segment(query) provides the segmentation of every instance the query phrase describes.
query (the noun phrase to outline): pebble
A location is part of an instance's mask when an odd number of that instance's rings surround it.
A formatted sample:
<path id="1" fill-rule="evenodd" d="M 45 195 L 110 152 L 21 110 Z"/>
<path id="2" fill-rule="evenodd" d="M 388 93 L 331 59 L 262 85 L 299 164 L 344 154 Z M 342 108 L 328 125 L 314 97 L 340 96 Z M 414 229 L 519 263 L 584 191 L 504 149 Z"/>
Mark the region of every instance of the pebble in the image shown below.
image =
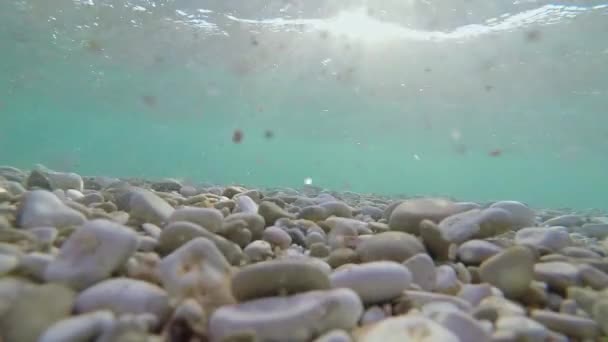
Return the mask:
<path id="1" fill-rule="evenodd" d="M 263 261 L 273 256 L 274 255 L 271 244 L 266 241 L 261 240 L 257 240 L 248 244 L 244 249 L 244 253 L 248 257 L 250 261 L 255 262 Z"/>
<path id="2" fill-rule="evenodd" d="M 314 342 L 351 342 L 353 341 L 350 335 L 344 330 L 338 329 L 334 329 L 322 335 L 313 341 Z"/>
<path id="3" fill-rule="evenodd" d="M 291 245 L 292 241 L 292 237 L 284 230 L 274 226 L 272 226 L 265 229 L 262 235 L 263 240 L 268 242 L 283 249 L 287 249 Z"/>
<path id="4" fill-rule="evenodd" d="M 355 333 L 356 341 L 361 342 L 414 341 L 419 342 L 430 341 L 457 342 L 461 341 L 457 335 L 434 321 L 421 315 L 405 315 L 388 318 L 371 326 L 367 329 L 363 328 Z"/>
<path id="5" fill-rule="evenodd" d="M 352 217 L 352 213 L 353 209 L 349 206 L 343 202 L 339 201 L 329 201 L 319 204 L 320 207 L 324 208 L 328 216 L 334 216 L 339 217 L 348 218 Z"/>
<path id="6" fill-rule="evenodd" d="M 334 288 L 349 288 L 353 290 L 358 294 L 365 305 L 385 302 L 395 298 L 399 297 L 402 292 L 408 288 L 412 280 L 412 276 L 409 270 L 404 266 L 396 262 L 388 261 L 376 261 L 358 265 L 343 266 L 333 272 L 330 277 L 331 286 Z"/>
<path id="7" fill-rule="evenodd" d="M 476 240 L 478 239 L 465 242 L 458 247 L 457 252 L 457 256 L 459 260 L 468 265 L 478 265 L 482 263 L 482 262 L 499 253 L 503 250 L 503 248 L 493 243 L 483 240 Z"/>
<path id="8" fill-rule="evenodd" d="M 224 219 L 224 224 L 227 224 L 233 221 L 244 221 L 246 224 L 246 228 L 250 231 L 252 235 L 252 239 L 261 239 L 265 227 L 265 223 L 264 218 L 256 213 L 250 213 L 243 212 L 231 214 Z"/>
<path id="9" fill-rule="evenodd" d="M 573 315 L 565 314 L 544 310 L 535 309 L 530 312 L 530 317 L 534 320 L 540 323 L 550 329 L 570 337 L 582 339 L 588 338 L 593 339 L 599 335 L 599 327 L 597 323 L 591 319 Z"/>
<path id="10" fill-rule="evenodd" d="M 305 258 L 287 258 L 260 262 L 243 267 L 236 272 L 232 278 L 232 292 L 235 298 L 239 301 L 244 301 L 259 298 L 298 293 L 307 291 L 329 289 L 330 287 L 330 280 L 327 273 L 318 265 Z"/>
<path id="11" fill-rule="evenodd" d="M 0 318 L 0 338 L 5 341 L 32 342 L 36 342 L 41 334 L 49 327 L 56 322 L 69 316 L 71 313 L 75 298 L 75 293 L 70 289 L 58 284 L 45 284 L 34 286 L 24 290 L 14 301 L 10 307 Z"/>
<path id="12" fill-rule="evenodd" d="M 443 294 L 438 293 L 421 291 L 413 290 L 404 290 L 404 296 L 416 307 L 421 307 L 426 304 L 430 302 L 435 302 L 442 301 L 451 303 L 457 306 L 461 310 L 465 312 L 469 312 L 472 310 L 472 306 L 466 301 L 460 298 L 454 296 Z"/>
<path id="13" fill-rule="evenodd" d="M 497 311 L 499 317 L 508 316 L 526 316 L 526 310 L 518 303 L 497 295 L 493 295 L 485 298 L 481 301 L 477 307 L 477 309 L 492 309 Z"/>
<path id="14" fill-rule="evenodd" d="M 211 316 L 209 323 L 209 342 L 217 342 L 224 341 L 231 337 L 248 335 L 258 341 L 283 341 L 304 342 L 335 329 L 342 329 L 349 330 L 356 326 L 363 312 L 363 306 L 357 294 L 349 289 L 335 289 L 323 291 L 314 291 L 283 297 L 272 297 L 257 299 L 234 305 L 223 306 L 215 311 Z"/>
<path id="15" fill-rule="evenodd" d="M 489 208 L 499 208 L 508 211 L 511 215 L 512 224 L 514 229 L 519 229 L 525 227 L 532 227 L 536 225 L 535 215 L 534 211 L 524 204 L 520 202 L 514 201 L 500 201 L 492 204 Z"/>
<path id="16" fill-rule="evenodd" d="M 583 264 L 578 266 L 580 277 L 583 283 L 584 284 L 598 291 L 603 290 L 608 288 L 608 274 L 601 271 L 594 267 L 587 264 Z"/>
<path id="17" fill-rule="evenodd" d="M 83 224 L 86 219 L 84 215 L 64 204 L 57 196 L 50 192 L 45 190 L 33 190 L 27 192 L 22 200 L 17 213 L 17 223 L 19 227 L 25 228 L 29 228 L 45 226 L 61 227 L 70 226 L 75 226 Z"/>
<path id="18" fill-rule="evenodd" d="M 51 342 L 74 341 L 88 341 L 95 340 L 106 330 L 113 324 L 115 318 L 112 312 L 108 310 L 101 310 L 93 312 L 79 315 L 64 319 L 57 322 L 50 326 L 39 338 L 37 342 Z"/>
<path id="19" fill-rule="evenodd" d="M 18 257 L 14 255 L 0 254 L 0 276 L 2 276 L 6 275 L 10 273 L 18 267 L 20 261 Z"/>
<path id="20" fill-rule="evenodd" d="M 544 282 L 552 289 L 561 293 L 565 293 L 567 288 L 571 286 L 576 286 L 581 284 L 580 272 L 578 268 L 570 263 L 557 261 L 555 262 L 547 262 L 537 263 L 534 267 L 534 275 L 536 280 Z"/>
<path id="21" fill-rule="evenodd" d="M 369 262 L 373 261 L 386 260 L 398 262 L 402 262 L 419 253 L 424 253 L 425 249 L 423 245 L 414 235 L 402 232 L 392 231 L 377 234 L 360 242 L 356 248 L 357 253 L 360 257 L 362 262 Z"/>
<path id="22" fill-rule="evenodd" d="M 59 282 L 67 284 L 76 289 L 83 289 L 101 280 L 108 278 L 115 271 L 124 264 L 135 251 L 138 243 L 136 234 L 128 227 L 106 220 L 97 219 L 90 221 L 70 235 L 61 247 L 59 255 L 49 264 L 45 271 L 45 280 L 49 282 Z"/>
<path id="23" fill-rule="evenodd" d="M 333 268 L 337 268 L 345 264 L 356 263 L 360 262 L 360 258 L 356 251 L 352 249 L 348 248 L 339 248 L 332 251 L 329 255 L 327 259 L 327 263 Z"/>
<path id="24" fill-rule="evenodd" d="M 325 244 L 326 240 L 326 239 L 325 235 L 315 231 L 309 231 L 306 236 L 305 241 L 306 239 L 306 246 L 311 246 L 318 243 Z"/>
<path id="25" fill-rule="evenodd" d="M 367 309 L 363 314 L 360 320 L 360 324 L 363 325 L 375 323 L 384 319 L 387 317 L 387 313 L 381 308 L 378 306 L 372 306 Z"/>
<path id="26" fill-rule="evenodd" d="M 174 208 L 163 199 L 156 194 L 147 190 L 139 189 L 131 193 L 129 203 L 130 211 L 129 213 L 131 217 L 147 222 L 162 225 L 167 222 L 174 211 Z"/>
<path id="27" fill-rule="evenodd" d="M 25 255 L 20 259 L 19 264 L 20 269 L 27 275 L 31 277 L 36 280 L 40 281 L 44 280 L 45 271 L 48 266 L 55 258 L 54 256 L 49 254 L 37 252 L 32 252 Z M 0 269 L 0 276 L 2 273 Z M 0 260 L 2 257 L 0 254 Z"/>
<path id="28" fill-rule="evenodd" d="M 556 226 L 571 227 L 578 226 L 582 226 L 585 222 L 583 218 L 577 215 L 573 215 L 567 214 L 569 215 L 563 215 L 549 219 L 543 222 L 541 226 L 549 226 L 547 227 Z"/>
<path id="29" fill-rule="evenodd" d="M 463 284 L 457 296 L 467 301 L 475 308 L 483 299 L 492 295 L 492 287 L 486 283 L 481 284 Z"/>
<path id="30" fill-rule="evenodd" d="M 170 253 L 187 242 L 197 237 L 208 237 L 213 234 L 204 228 L 194 223 L 185 221 L 177 221 L 169 224 L 162 230 L 158 240 L 158 249 L 161 254 L 165 255 Z"/>
<path id="31" fill-rule="evenodd" d="M 84 187 L 83 180 L 81 176 L 75 173 L 51 172 L 46 174 L 50 185 L 53 190 L 57 189 L 66 190 L 73 189 L 82 192 Z"/>
<path id="32" fill-rule="evenodd" d="M 417 284 L 422 289 L 426 291 L 432 291 L 436 288 L 437 275 L 435 268 L 434 262 L 428 254 L 424 253 L 418 253 L 407 259 L 403 264 L 408 268 L 411 273 L 413 283 Z"/>
<path id="33" fill-rule="evenodd" d="M 47 176 L 42 172 L 35 169 L 31 171 L 26 180 L 26 187 L 29 189 L 40 189 L 51 190 L 50 182 Z"/>
<path id="34" fill-rule="evenodd" d="M 469 315 L 460 311 L 443 311 L 432 315 L 431 318 L 445 328 L 446 328 L 456 335 L 461 341 L 474 342 L 490 342 L 491 338 L 490 334 L 486 331 L 480 323 Z"/>
<path id="35" fill-rule="evenodd" d="M 557 226 L 555 227 L 532 227 L 524 228 L 518 231 L 515 236 L 515 243 L 521 245 L 525 245 L 533 247 L 543 252 L 554 252 L 562 249 L 572 244 L 572 241 L 566 228 Z"/>
<path id="36" fill-rule="evenodd" d="M 267 225 L 273 225 L 278 219 L 282 218 L 286 218 L 295 219 L 295 216 L 289 213 L 275 203 L 266 200 L 262 202 L 259 206 L 258 210 L 258 214 L 263 217 Z"/>
<path id="37" fill-rule="evenodd" d="M 595 258 L 597 259 L 601 258 L 601 255 L 593 251 L 583 247 L 573 246 L 569 246 L 559 250 L 559 254 L 560 254 L 573 258 Z"/>
<path id="38" fill-rule="evenodd" d="M 424 198 L 420 199 L 415 199 L 407 200 L 397 204 L 394 209 L 390 212 L 389 225 L 391 230 L 395 230 L 413 234 L 419 234 L 419 226 L 422 221 L 426 219 L 437 223 L 449 216 L 456 213 L 457 208 L 453 202 L 443 199 Z"/>
<path id="39" fill-rule="evenodd" d="M 444 238 L 442 232 L 437 224 L 429 220 L 423 220 L 420 224 L 420 234 L 424 243 L 430 254 L 436 261 L 445 261 L 450 259 L 450 253 L 451 243 Z"/>
<path id="40" fill-rule="evenodd" d="M 329 247 L 323 243 L 321 242 L 316 242 L 318 243 L 314 243 L 309 246 L 310 256 L 319 258 L 323 258 L 328 257 L 331 251 Z"/>
<path id="41" fill-rule="evenodd" d="M 576 227 L 574 231 L 583 235 L 591 238 L 595 238 L 599 240 L 602 240 L 608 237 L 608 223 L 589 223 L 587 224 L 583 224 L 582 227 Z"/>
<path id="42" fill-rule="evenodd" d="M 256 202 L 250 197 L 245 195 L 243 195 L 235 197 L 235 207 L 233 211 L 233 213 L 252 213 L 257 214 L 258 210 L 258 206 Z"/>
<path id="43" fill-rule="evenodd" d="M 163 322 L 167 319 L 170 312 L 169 302 L 167 293 L 161 288 L 155 285 L 144 281 L 126 278 L 112 278 L 98 283 L 81 292 L 76 299 L 74 308 L 77 313 L 86 313 L 104 309 L 110 310 L 118 316 L 125 314 L 143 314 L 147 313 L 152 314 L 158 319 L 158 322 Z"/>
<path id="44" fill-rule="evenodd" d="M 156 238 L 154 239 L 159 239 L 162 232 L 161 228 L 151 223 L 143 223 L 141 227 L 143 231 L 151 237 Z"/>
<path id="45" fill-rule="evenodd" d="M 507 249 L 498 254 L 493 256 L 482 263 L 479 269 L 481 280 L 497 287 L 509 298 L 520 298 L 526 293 L 534 277 L 534 255 L 528 248 L 520 246 L 516 246 Z"/>
<path id="46" fill-rule="evenodd" d="M 608 334 L 608 298 L 603 298 L 593 304 L 592 310 L 591 314 L 594 319 L 599 325 L 603 333 L 604 334 Z"/>
<path id="47" fill-rule="evenodd" d="M 549 330 L 541 324 L 525 316 L 506 316 L 498 318 L 495 324 L 496 330 L 500 331 L 511 332 L 515 334 L 518 341 L 542 342 L 546 341 L 549 336 Z"/>
<path id="48" fill-rule="evenodd" d="M 461 285 L 456 274 L 455 269 L 448 265 L 441 265 L 436 268 L 436 284 L 435 291 L 441 293 L 455 295 L 460 291 Z"/>
<path id="49" fill-rule="evenodd" d="M 222 214 L 218 209 L 212 208 L 184 207 L 183 208 L 179 208 L 173 211 L 168 220 L 169 223 L 184 221 L 194 223 L 204 228 L 208 231 L 213 233 L 220 232 L 224 218 Z"/>
<path id="50" fill-rule="evenodd" d="M 167 178 L 155 182 L 151 184 L 151 188 L 156 191 L 165 192 L 170 192 L 174 191 L 176 192 L 180 191 L 181 187 L 182 187 L 181 183 L 177 180 L 175 179 Z"/>
<path id="51" fill-rule="evenodd" d="M 170 305 L 181 302 L 183 298 L 193 297 L 201 300 L 206 298 L 216 305 L 228 304 L 234 302 L 230 289 L 231 271 L 230 265 L 222 253 L 211 240 L 203 237 L 197 237 L 183 245 L 162 259 L 158 267 L 159 275 L 163 286 L 170 298 Z"/>

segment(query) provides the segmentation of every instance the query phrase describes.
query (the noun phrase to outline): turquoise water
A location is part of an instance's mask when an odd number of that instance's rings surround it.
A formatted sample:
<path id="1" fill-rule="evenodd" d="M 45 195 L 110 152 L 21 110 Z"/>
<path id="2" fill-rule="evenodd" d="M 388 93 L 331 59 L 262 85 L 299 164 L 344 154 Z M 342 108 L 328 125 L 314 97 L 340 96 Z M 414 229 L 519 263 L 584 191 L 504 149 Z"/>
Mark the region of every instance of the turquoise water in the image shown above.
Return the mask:
<path id="1" fill-rule="evenodd" d="M 575 2 L 520 1 L 512 3 L 485 1 L 442 2 L 424 1 L 345 1 L 339 5 L 316 1 L 241 1 L 135 1 L 7 1 L 0 3 L 0 163 L 28 169 L 39 163 L 58 170 L 83 174 L 150 178 L 173 177 L 193 182 L 300 187 L 308 177 L 314 185 L 330 189 L 384 194 L 443 195 L 474 201 L 516 199 L 537 207 L 608 208 L 608 41 L 603 38 L 608 29 L 608 6 L 600 1 Z M 235 129 L 243 130 L 243 140 L 236 145 L 231 139 Z"/>

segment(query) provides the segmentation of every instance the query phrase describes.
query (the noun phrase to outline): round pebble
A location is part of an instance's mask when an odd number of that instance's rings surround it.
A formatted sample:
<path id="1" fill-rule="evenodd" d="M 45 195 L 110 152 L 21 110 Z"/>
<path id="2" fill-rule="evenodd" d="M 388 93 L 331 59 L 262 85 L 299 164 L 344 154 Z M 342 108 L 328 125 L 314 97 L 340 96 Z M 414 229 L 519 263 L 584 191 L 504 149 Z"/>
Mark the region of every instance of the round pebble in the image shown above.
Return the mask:
<path id="1" fill-rule="evenodd" d="M 386 260 L 398 262 L 402 262 L 416 254 L 425 252 L 425 249 L 421 242 L 414 236 L 410 234 L 401 232 L 384 232 L 372 236 L 360 242 L 356 249 L 357 252 L 363 262 Z"/>
<path id="2" fill-rule="evenodd" d="M 64 204 L 57 196 L 50 192 L 45 190 L 34 190 L 26 193 L 20 204 L 17 215 L 17 223 L 21 228 L 46 227 L 50 226 L 54 227 L 75 226 L 83 224 L 86 219 L 84 215 Z"/>
<path id="3" fill-rule="evenodd" d="M 534 277 L 534 255 L 527 247 L 516 246 L 505 250 L 498 254 L 493 256 L 482 263 L 480 267 L 480 276 L 482 281 L 492 284 L 498 288 L 509 298 L 518 298 L 524 295 L 527 291 Z"/>

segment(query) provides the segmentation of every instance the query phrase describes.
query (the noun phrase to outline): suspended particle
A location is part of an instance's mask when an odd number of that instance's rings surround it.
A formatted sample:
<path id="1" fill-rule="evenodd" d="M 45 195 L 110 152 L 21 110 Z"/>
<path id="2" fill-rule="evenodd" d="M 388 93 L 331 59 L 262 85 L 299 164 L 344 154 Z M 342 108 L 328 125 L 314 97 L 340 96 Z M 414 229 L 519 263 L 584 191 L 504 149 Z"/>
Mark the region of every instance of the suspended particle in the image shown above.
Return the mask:
<path id="1" fill-rule="evenodd" d="M 418 154 L 414 154 L 413 156 L 415 160 L 420 160 L 420 156 Z"/>
<path id="2" fill-rule="evenodd" d="M 312 178 L 308 177 L 304 179 L 304 184 L 307 185 L 312 185 Z"/>
<path id="3" fill-rule="evenodd" d="M 267 139 L 272 139 L 274 136 L 274 132 L 272 130 L 268 129 L 264 132 L 264 137 Z"/>
<path id="4" fill-rule="evenodd" d="M 232 138 L 232 142 L 237 144 L 241 142 L 243 138 L 243 134 L 242 130 L 238 129 L 236 129 L 233 133 Z"/>
<path id="5" fill-rule="evenodd" d="M 502 155 L 502 150 L 500 149 L 495 149 L 488 152 L 489 157 L 490 156 L 493 157 L 497 157 Z"/>
<path id="6" fill-rule="evenodd" d="M 154 107 L 157 103 L 157 99 L 156 96 L 150 95 L 143 95 L 142 98 L 142 102 L 146 105 L 150 107 Z"/>

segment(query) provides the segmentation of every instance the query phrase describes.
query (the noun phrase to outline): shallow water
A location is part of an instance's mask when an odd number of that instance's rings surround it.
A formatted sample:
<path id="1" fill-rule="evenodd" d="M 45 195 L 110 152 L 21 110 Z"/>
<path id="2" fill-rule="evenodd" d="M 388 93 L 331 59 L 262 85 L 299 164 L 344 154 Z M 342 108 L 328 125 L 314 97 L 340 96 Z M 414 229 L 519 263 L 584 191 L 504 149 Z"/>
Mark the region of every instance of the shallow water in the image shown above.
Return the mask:
<path id="1" fill-rule="evenodd" d="M 29 169 L 39 162 L 53 169 L 83 174 L 150 178 L 173 177 L 195 182 L 238 183 L 254 186 L 301 186 L 308 177 L 316 187 L 386 194 L 435 194 L 477 201 L 516 199 L 538 207 L 607 208 L 608 126 L 608 46 L 602 38 L 608 29 L 608 4 L 601 1 L 449 1 L 339 1 L 340 5 L 324 1 L 7 1 L 0 2 L 0 52 L 0 163 Z M 235 129 L 243 130 L 243 140 L 237 144 L 231 140 Z"/>

